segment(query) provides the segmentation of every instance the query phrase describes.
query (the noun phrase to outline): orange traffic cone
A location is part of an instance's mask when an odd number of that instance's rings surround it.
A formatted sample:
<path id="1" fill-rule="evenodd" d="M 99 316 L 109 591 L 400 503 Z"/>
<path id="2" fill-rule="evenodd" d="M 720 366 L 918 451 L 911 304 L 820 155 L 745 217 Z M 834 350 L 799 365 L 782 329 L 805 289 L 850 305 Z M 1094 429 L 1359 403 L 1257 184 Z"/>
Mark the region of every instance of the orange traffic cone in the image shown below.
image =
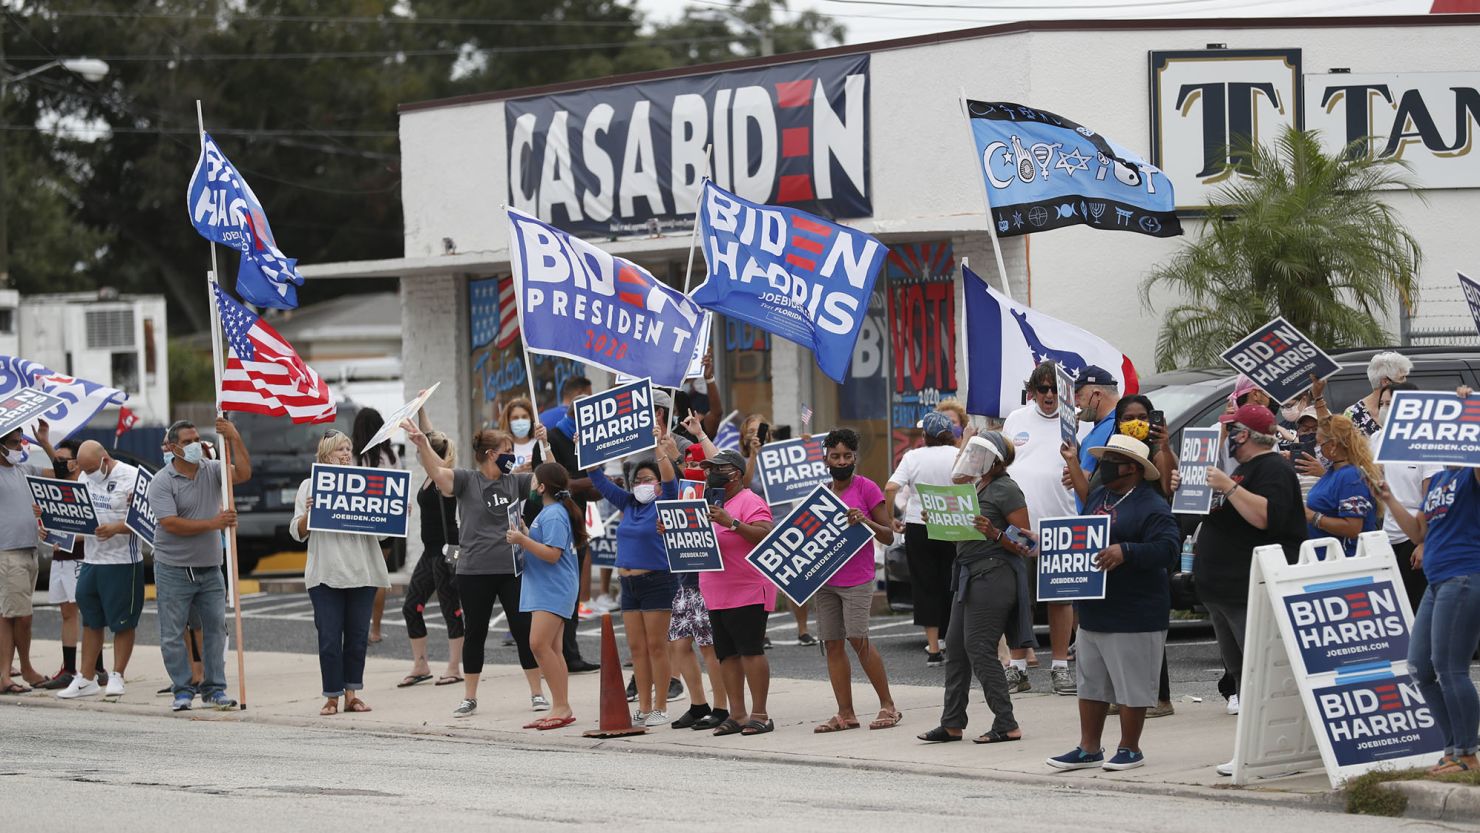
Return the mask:
<path id="1" fill-rule="evenodd" d="M 644 726 L 633 726 L 628 708 L 620 658 L 617 647 L 611 613 L 602 615 L 602 632 L 600 710 L 600 728 L 585 732 L 584 737 L 601 738 L 610 738 L 647 733 Z"/>

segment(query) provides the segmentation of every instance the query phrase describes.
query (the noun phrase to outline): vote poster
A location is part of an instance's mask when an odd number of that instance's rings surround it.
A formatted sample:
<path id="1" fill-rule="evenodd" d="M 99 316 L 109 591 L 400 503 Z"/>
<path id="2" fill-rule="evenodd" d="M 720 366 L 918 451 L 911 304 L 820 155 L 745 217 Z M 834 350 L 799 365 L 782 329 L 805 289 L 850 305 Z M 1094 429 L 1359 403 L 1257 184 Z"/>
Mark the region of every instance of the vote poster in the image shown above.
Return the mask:
<path id="1" fill-rule="evenodd" d="M 34 388 L 18 388 L 10 395 L 0 400 L 0 438 L 15 430 L 29 425 L 48 412 L 59 406 L 68 404 L 61 398 Z"/>
<path id="2" fill-rule="evenodd" d="M 1385 669 L 1379 672 L 1352 675 L 1344 680 L 1339 675 L 1332 684 L 1313 688 L 1312 693 L 1321 730 L 1329 742 L 1337 767 L 1369 765 L 1391 760 L 1438 753 L 1445 745 L 1444 737 L 1416 682 L 1407 674 L 1395 674 Z"/>
<path id="3" fill-rule="evenodd" d="M 1277 403 L 1284 403 L 1311 386 L 1311 375 L 1323 380 L 1336 372 L 1340 367 L 1310 339 L 1282 317 L 1277 317 L 1223 352 L 1221 356 L 1229 365 L 1246 376 Z"/>
<path id="4" fill-rule="evenodd" d="M 1073 447 L 1077 445 L 1078 419 L 1074 403 L 1074 388 L 1072 379 L 1060 366 L 1055 365 L 1059 413 L 1062 441 Z"/>
<path id="5" fill-rule="evenodd" d="M 975 486 L 970 484 L 946 486 L 936 486 L 920 483 L 914 486 L 924 511 L 928 536 L 931 540 L 950 541 L 960 541 L 985 540 L 985 536 L 974 527 L 974 520 L 980 513 L 979 504 Z"/>
<path id="6" fill-rule="evenodd" d="M 617 557 L 617 543 L 615 535 L 605 535 L 597 537 L 588 538 L 592 565 L 601 568 L 615 568 Z"/>
<path id="7" fill-rule="evenodd" d="M 27 480 L 35 505 L 41 509 L 41 526 L 48 531 L 67 534 L 94 535 L 98 525 L 96 513 L 85 484 L 73 481 L 27 475 Z"/>
<path id="8" fill-rule="evenodd" d="M 697 500 L 685 500 L 657 501 L 657 509 L 663 530 L 661 534 L 671 573 L 690 573 L 720 571 L 724 569 L 714 529 L 709 517 L 709 506 L 703 499 Z"/>
<path id="9" fill-rule="evenodd" d="M 410 472 L 387 469 L 316 464 L 312 467 L 310 493 L 313 503 L 308 516 L 309 531 L 333 532 L 403 538 L 407 536 Z"/>
<path id="10" fill-rule="evenodd" d="M 148 500 L 148 490 L 154 476 L 144 469 L 139 467 L 138 474 L 125 521 L 127 528 L 152 547 L 154 543 L 156 520 Z"/>
<path id="11" fill-rule="evenodd" d="M 43 530 L 43 542 L 48 544 L 58 551 L 70 554 L 74 552 L 77 538 L 76 534 L 64 533 L 59 533 L 49 530 Z"/>
<path id="12" fill-rule="evenodd" d="M 847 521 L 848 507 L 825 486 L 817 486 L 754 547 L 746 559 L 794 603 L 803 604 L 862 548 L 872 546 L 873 533 L 865 524 L 849 525 Z"/>
<path id="13" fill-rule="evenodd" d="M 363 454 L 367 449 L 372 448 L 387 440 L 395 431 L 400 429 L 402 422 L 409 419 L 414 422 L 418 413 L 440 386 L 439 381 L 413 399 L 405 403 L 389 414 L 385 416 L 382 426 L 360 449 L 356 449 L 356 454 Z"/>
<path id="14" fill-rule="evenodd" d="M 683 500 L 703 500 L 705 496 L 705 482 L 701 480 L 680 479 L 678 486 L 678 499 Z"/>
<path id="15" fill-rule="evenodd" d="M 1361 576 L 1356 578 L 1306 584 L 1302 587 L 1284 590 L 1283 608 L 1308 675 L 1377 667 L 1385 669 L 1392 663 L 1406 661 L 1409 644 L 1409 630 L 1398 600 L 1401 590 L 1387 577 Z"/>
<path id="16" fill-rule="evenodd" d="M 650 379 L 642 379 L 635 382 L 617 386 L 606 391 L 577 399 L 573 407 L 577 433 L 576 448 L 579 467 L 584 470 L 639 452 L 655 448 L 653 393 Z"/>
<path id="17" fill-rule="evenodd" d="M 774 506 L 799 500 L 809 495 L 815 487 L 826 484 L 830 479 L 826 464 L 825 435 L 779 441 L 763 445 L 758 451 L 757 472 L 766 502 Z"/>
<path id="18" fill-rule="evenodd" d="M 1102 515 L 1090 516 L 1066 516 L 1040 519 L 1038 527 L 1040 552 L 1038 559 L 1037 596 L 1040 601 L 1053 602 L 1096 600 L 1105 598 L 1105 576 L 1094 564 L 1094 556 L 1109 545 L 1110 517 Z"/>
<path id="19" fill-rule="evenodd" d="M 1207 469 L 1217 464 L 1219 448 L 1219 428 L 1193 428 L 1189 427 L 1182 430 L 1181 447 L 1179 457 L 1180 485 L 1174 495 L 1171 508 L 1174 513 L 1201 515 L 1211 512 L 1214 491 L 1207 481 Z"/>
<path id="20" fill-rule="evenodd" d="M 1480 394 L 1473 394 L 1463 401 L 1451 392 L 1411 391 L 1396 391 L 1386 421 L 1379 434 L 1377 460 L 1381 463 L 1404 463 L 1450 465 L 1480 467 Z"/>

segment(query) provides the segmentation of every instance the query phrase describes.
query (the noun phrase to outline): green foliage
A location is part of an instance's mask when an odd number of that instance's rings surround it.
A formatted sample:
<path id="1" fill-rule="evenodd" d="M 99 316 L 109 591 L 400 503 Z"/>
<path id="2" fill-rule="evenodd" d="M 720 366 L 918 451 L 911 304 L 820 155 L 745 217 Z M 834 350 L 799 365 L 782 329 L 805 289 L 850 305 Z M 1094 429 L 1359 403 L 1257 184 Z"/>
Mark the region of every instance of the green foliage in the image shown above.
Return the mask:
<path id="1" fill-rule="evenodd" d="M 179 339 L 169 339 L 168 344 L 169 388 L 173 402 L 213 402 L 215 398 L 214 371 L 211 355 L 208 349 L 203 351 Z"/>
<path id="2" fill-rule="evenodd" d="M 1164 297 L 1172 299 L 1158 336 L 1157 369 L 1221 365 L 1221 351 L 1279 314 L 1326 349 L 1384 344 L 1392 341 L 1377 318 L 1396 302 L 1411 307 L 1421 260 L 1420 247 L 1388 203 L 1385 195 L 1405 191 L 1416 193 L 1400 163 L 1372 160 L 1360 154 L 1362 141 L 1333 155 L 1323 152 L 1316 132 L 1285 128 L 1272 146 L 1246 147 L 1247 169 L 1212 197 L 1202 234 L 1144 280 L 1139 291 L 1147 310 Z"/>

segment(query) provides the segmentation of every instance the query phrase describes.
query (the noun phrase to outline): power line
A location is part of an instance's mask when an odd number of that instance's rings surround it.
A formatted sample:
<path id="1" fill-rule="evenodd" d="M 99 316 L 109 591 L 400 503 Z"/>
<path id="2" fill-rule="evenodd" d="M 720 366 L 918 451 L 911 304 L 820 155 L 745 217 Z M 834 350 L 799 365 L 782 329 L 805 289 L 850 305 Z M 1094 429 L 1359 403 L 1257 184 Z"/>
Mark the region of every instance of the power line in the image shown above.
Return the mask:
<path id="1" fill-rule="evenodd" d="M 381 17 L 349 17 L 306 15 L 259 15 L 224 17 L 147 12 L 74 11 L 47 11 L 42 17 L 62 17 L 92 19 L 147 19 L 196 21 L 224 25 L 259 22 L 359 24 L 380 25 L 495 26 L 567 27 L 589 28 L 594 27 L 639 28 L 641 24 L 635 21 L 597 21 L 479 18 L 416 18 L 395 16 Z"/>

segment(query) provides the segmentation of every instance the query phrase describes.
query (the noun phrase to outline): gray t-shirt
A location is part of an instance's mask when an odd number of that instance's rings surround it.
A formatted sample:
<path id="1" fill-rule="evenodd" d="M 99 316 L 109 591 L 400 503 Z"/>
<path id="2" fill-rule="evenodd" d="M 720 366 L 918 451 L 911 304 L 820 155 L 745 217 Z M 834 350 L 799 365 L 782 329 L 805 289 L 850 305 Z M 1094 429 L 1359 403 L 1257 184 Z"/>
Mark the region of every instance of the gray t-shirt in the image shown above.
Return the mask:
<path id="1" fill-rule="evenodd" d="M 149 486 L 148 497 L 152 512 L 158 521 L 171 517 L 193 520 L 205 520 L 215 517 L 221 510 L 222 463 L 217 460 L 202 460 L 194 478 L 181 474 L 172 461 L 156 474 Z M 224 561 L 222 537 L 220 531 L 212 530 L 193 536 L 182 536 L 169 533 L 161 523 L 155 528 L 154 557 L 157 562 L 168 566 L 200 568 L 219 567 Z"/>
<path id="2" fill-rule="evenodd" d="M 456 569 L 459 574 L 476 575 L 515 574 L 514 548 L 506 541 L 509 510 L 528 496 L 533 478 L 530 474 L 503 475 L 497 480 L 490 480 L 474 469 L 455 469 L 453 494 L 458 504 L 458 533 L 461 551 Z"/>
<path id="3" fill-rule="evenodd" d="M 44 453 L 33 450 L 26 462 L 16 466 L 0 464 L 0 550 L 34 550 L 38 544 L 38 528 L 34 510 L 34 501 L 26 478 L 28 474 L 49 477 L 55 476 L 48 459 Z M 38 458 L 48 463 L 44 470 L 36 462 Z"/>
<path id="4" fill-rule="evenodd" d="M 1009 525 L 1007 516 L 1018 510 L 1026 507 L 1026 501 L 1020 488 L 1009 476 L 1001 475 L 983 487 L 978 486 L 977 495 L 982 514 L 999 530 L 1005 530 Z M 1014 557 L 998 543 L 991 541 L 963 541 L 956 544 L 958 564 L 970 570 L 990 558 L 997 558 L 1005 561 Z"/>

